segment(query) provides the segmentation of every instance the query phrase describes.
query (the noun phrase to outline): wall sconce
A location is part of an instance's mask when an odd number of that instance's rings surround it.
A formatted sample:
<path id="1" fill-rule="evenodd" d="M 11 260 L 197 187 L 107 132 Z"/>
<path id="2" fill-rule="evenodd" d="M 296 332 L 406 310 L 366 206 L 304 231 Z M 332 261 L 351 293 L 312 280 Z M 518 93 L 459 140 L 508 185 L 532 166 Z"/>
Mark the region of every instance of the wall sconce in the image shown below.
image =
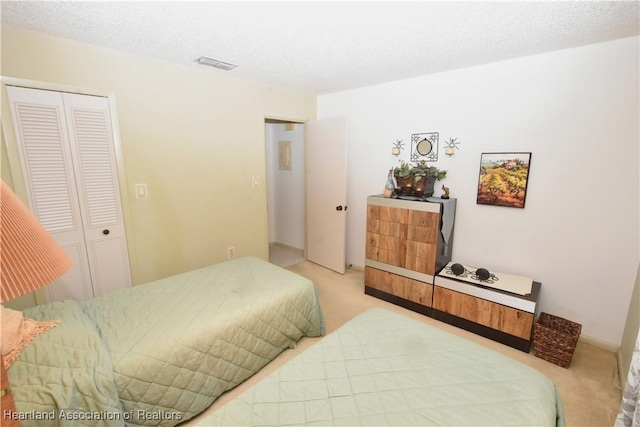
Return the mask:
<path id="1" fill-rule="evenodd" d="M 395 156 L 399 156 L 400 152 L 404 149 L 404 145 L 402 141 L 403 140 L 396 140 L 396 143 L 393 144 L 392 150 L 392 154 Z"/>
<path id="2" fill-rule="evenodd" d="M 450 140 L 445 142 L 445 153 L 447 156 L 451 156 L 455 153 L 454 149 L 459 149 L 458 146 L 461 142 L 457 142 L 457 138 L 450 138 L 448 139 Z"/>

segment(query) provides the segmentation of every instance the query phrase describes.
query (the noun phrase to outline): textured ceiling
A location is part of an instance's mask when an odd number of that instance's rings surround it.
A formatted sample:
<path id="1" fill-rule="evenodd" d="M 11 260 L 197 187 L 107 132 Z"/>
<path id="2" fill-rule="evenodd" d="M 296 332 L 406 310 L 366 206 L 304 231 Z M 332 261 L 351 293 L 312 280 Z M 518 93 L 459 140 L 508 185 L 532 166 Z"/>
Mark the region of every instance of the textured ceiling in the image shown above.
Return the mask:
<path id="1" fill-rule="evenodd" d="M 632 36 L 640 34 L 639 1 L 614 1 L 462 2 L 458 1 L 364 2 L 244 2 L 173 1 L 119 2 L 95 1 L 72 2 L 64 1 L 3 1 L 1 6 L 2 23 L 26 29 L 195 67 L 194 59 L 202 55 L 239 65 L 233 71 L 224 71 L 208 68 L 213 73 L 224 73 L 281 87 L 318 94 L 324 94 L 512 58 Z"/>

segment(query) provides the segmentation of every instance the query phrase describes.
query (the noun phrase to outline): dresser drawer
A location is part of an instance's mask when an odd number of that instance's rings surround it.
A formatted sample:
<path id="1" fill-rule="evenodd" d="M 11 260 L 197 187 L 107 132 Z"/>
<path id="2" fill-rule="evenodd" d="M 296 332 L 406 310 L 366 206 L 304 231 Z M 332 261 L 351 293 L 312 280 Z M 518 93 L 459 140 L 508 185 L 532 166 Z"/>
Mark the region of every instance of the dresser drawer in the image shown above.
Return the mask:
<path id="1" fill-rule="evenodd" d="M 454 291 L 435 285 L 433 301 L 433 308 L 452 315 L 526 340 L 530 340 L 534 321 L 534 314 Z"/>
<path id="2" fill-rule="evenodd" d="M 426 307 L 431 307 L 432 303 L 433 289 L 433 285 L 420 281 L 370 267 L 365 267 L 365 285 L 370 287 L 400 298 L 417 303 Z"/>

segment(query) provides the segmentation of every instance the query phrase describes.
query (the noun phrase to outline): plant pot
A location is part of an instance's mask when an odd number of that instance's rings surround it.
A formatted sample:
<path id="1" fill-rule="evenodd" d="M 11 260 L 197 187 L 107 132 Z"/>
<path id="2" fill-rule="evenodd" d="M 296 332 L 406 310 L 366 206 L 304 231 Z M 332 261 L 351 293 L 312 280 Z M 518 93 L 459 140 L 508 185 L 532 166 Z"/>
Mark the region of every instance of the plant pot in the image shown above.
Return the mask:
<path id="1" fill-rule="evenodd" d="M 434 185 L 437 177 L 430 176 L 428 177 L 423 177 L 417 181 L 416 181 L 414 176 L 404 177 L 395 176 L 397 185 L 395 194 L 398 196 L 405 196 L 420 197 L 424 198 L 432 196 L 434 193 Z"/>
<path id="2" fill-rule="evenodd" d="M 431 176 L 427 176 L 429 177 L 424 177 L 415 183 L 415 195 L 419 197 L 431 197 L 434 193 L 434 185 L 437 177 Z"/>
<path id="3" fill-rule="evenodd" d="M 415 194 L 414 186 L 414 178 L 411 176 L 405 177 L 395 176 L 397 184 L 395 194 L 399 196 L 407 195 L 412 196 Z"/>

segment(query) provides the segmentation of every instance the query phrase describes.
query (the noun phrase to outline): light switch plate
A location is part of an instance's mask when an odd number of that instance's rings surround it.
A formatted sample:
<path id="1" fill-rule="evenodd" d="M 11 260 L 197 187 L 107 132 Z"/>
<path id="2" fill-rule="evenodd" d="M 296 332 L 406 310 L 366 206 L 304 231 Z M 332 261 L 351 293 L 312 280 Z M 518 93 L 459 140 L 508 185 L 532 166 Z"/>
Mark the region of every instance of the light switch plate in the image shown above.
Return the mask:
<path id="1" fill-rule="evenodd" d="M 147 199 L 148 197 L 147 187 L 145 183 L 139 183 L 135 185 L 136 199 Z"/>

